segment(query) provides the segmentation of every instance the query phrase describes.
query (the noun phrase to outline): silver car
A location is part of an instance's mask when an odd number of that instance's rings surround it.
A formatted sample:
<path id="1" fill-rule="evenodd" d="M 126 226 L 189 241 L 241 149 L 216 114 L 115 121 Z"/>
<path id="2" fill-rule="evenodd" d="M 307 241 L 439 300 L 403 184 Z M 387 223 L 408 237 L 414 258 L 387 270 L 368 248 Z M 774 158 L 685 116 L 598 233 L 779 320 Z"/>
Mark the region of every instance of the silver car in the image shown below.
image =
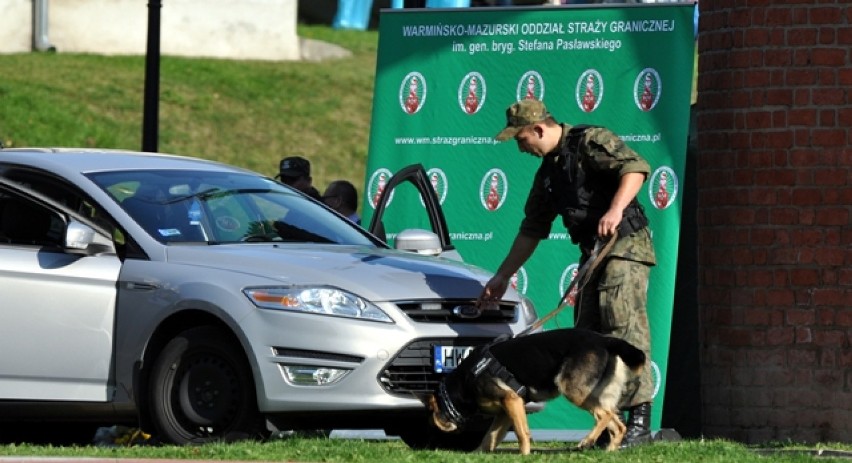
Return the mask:
<path id="1" fill-rule="evenodd" d="M 30 420 L 138 425 L 165 442 L 182 444 L 268 435 L 279 429 L 382 429 L 416 447 L 474 448 L 485 428 L 477 425 L 456 436 L 430 431 L 418 395 L 431 390 L 471 347 L 523 330 L 537 318 L 531 304 L 512 290 L 491 310 L 477 310 L 473 303 L 491 274 L 457 260 L 431 255 L 451 250 L 444 220 L 422 168 L 409 169 L 389 185 L 411 181 L 423 194 L 434 230 L 399 232 L 396 244 L 410 243 L 411 251 L 392 249 L 373 233 L 363 230 L 327 207 L 274 180 L 246 170 L 194 158 L 158 154 L 95 150 L 45 149 L 0 149 L 0 433 Z M 370 228 L 382 236 L 380 204 Z"/>

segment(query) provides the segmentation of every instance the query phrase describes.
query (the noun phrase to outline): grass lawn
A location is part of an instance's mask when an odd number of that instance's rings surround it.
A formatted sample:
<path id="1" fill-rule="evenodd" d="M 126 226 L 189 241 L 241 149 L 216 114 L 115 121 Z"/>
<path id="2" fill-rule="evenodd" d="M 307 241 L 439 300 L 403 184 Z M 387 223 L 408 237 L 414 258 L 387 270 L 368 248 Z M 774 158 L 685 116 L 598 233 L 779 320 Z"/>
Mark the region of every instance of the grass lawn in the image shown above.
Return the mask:
<path id="1" fill-rule="evenodd" d="M 63 447 L 22 445 L 0 446 L 0 456 L 34 456 L 88 458 L 135 458 L 323 462 L 360 462 L 383 463 L 416 462 L 466 463 L 489 462 L 519 462 L 515 443 L 505 443 L 493 454 L 411 450 L 399 440 L 329 439 L 291 438 L 263 442 L 225 443 L 186 447 L 162 446 L 111 447 L 77 446 Z M 721 440 L 686 440 L 679 442 L 661 442 L 617 452 L 605 452 L 601 450 L 577 451 L 572 448 L 574 444 L 566 442 L 534 442 L 532 454 L 522 458 L 526 462 L 634 462 L 671 463 L 696 462 L 727 462 L 738 463 L 761 462 L 800 462 L 829 461 L 848 462 L 852 457 L 852 445 L 806 446 L 792 444 L 765 446 L 758 448 Z"/>

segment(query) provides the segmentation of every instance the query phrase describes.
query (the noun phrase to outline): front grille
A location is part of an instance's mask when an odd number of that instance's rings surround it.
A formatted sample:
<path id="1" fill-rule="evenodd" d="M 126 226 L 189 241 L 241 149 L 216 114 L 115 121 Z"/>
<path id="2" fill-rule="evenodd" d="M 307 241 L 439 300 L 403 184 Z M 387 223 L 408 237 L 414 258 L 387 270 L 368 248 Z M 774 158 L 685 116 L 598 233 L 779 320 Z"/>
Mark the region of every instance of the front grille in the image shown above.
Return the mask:
<path id="1" fill-rule="evenodd" d="M 479 310 L 475 307 L 475 300 L 440 300 L 438 301 L 423 301 L 397 302 L 396 305 L 411 319 L 417 322 L 430 323 L 510 323 L 516 320 L 516 305 L 508 303 L 498 304 L 495 309 Z"/>
<path id="2" fill-rule="evenodd" d="M 451 346 L 478 346 L 490 342 L 494 338 L 468 338 L 446 338 L 424 339 L 414 341 L 408 345 L 394 358 L 388 363 L 379 377 L 380 383 L 387 392 L 408 397 L 412 394 L 420 395 L 434 391 L 440 381 L 446 375 L 433 372 L 432 351 L 434 345 Z"/>

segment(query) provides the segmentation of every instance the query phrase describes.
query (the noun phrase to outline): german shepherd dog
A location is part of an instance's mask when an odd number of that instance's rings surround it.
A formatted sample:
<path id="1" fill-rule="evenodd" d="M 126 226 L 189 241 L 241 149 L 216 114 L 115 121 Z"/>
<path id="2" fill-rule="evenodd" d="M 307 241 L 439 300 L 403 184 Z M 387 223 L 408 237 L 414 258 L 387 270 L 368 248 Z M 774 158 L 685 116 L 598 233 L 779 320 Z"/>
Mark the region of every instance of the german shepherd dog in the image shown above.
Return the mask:
<path id="1" fill-rule="evenodd" d="M 562 394 L 573 404 L 591 413 L 595 420 L 593 430 L 577 444 L 579 449 L 592 448 L 604 429 L 608 430 L 610 438 L 607 450 L 618 449 L 627 428 L 618 417 L 621 399 L 632 383 L 636 383 L 646 361 L 645 353 L 626 341 L 581 329 L 557 329 L 499 341 L 477 348 L 440 382 L 435 391 L 421 399 L 431 411 L 431 421 L 440 431 L 451 432 L 461 428 L 467 418 L 479 413 L 496 416 L 479 448 L 480 451 L 493 451 L 512 426 L 518 438 L 521 454 L 530 454 L 530 434 L 525 409 L 525 402 L 551 400 Z"/>

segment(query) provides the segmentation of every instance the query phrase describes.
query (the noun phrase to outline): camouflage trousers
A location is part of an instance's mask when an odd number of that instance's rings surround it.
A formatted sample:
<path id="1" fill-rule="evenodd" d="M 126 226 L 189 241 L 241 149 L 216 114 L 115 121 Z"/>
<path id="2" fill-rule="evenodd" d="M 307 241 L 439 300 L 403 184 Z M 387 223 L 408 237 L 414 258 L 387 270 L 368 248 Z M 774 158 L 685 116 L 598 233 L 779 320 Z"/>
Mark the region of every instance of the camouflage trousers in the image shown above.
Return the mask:
<path id="1" fill-rule="evenodd" d="M 580 293 L 574 310 L 575 326 L 623 339 L 645 352 L 648 359 L 638 384 L 634 384 L 629 387 L 627 396 L 622 398 L 623 406 L 632 406 L 653 400 L 654 387 L 650 361 L 651 338 L 647 313 L 647 291 L 650 271 L 650 267 L 642 263 L 611 256 L 601 264 L 603 268 L 598 268 L 592 278 Z"/>

